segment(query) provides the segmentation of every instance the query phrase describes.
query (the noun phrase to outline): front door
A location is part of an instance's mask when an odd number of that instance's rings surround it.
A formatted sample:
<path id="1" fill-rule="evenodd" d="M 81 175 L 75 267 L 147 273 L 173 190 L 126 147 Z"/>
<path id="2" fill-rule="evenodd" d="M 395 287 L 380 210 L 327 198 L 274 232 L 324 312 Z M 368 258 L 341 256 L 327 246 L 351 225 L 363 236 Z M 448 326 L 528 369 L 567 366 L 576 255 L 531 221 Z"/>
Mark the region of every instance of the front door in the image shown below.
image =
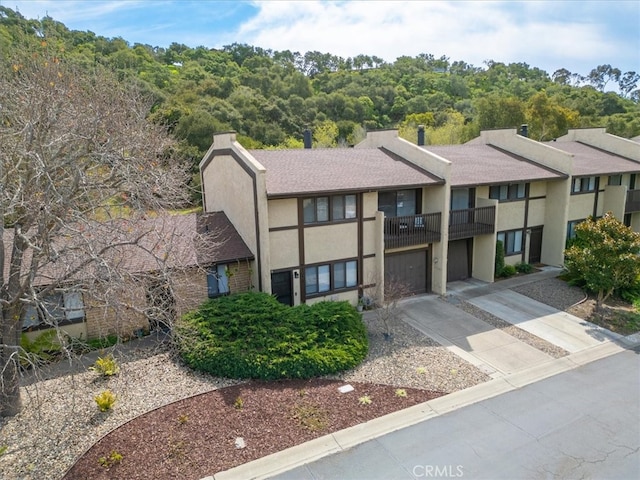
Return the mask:
<path id="1" fill-rule="evenodd" d="M 271 286 L 272 294 L 282 303 L 291 306 L 293 305 L 292 284 L 292 271 L 282 271 L 280 272 L 271 273 Z"/>
<path id="2" fill-rule="evenodd" d="M 464 280 L 471 276 L 471 261 L 472 243 L 473 239 L 462 239 L 462 240 L 449 241 L 448 249 L 447 272 L 447 280 L 448 282 Z"/>
<path id="3" fill-rule="evenodd" d="M 528 263 L 533 264 L 540 263 L 541 259 L 542 238 L 543 230 L 543 226 L 531 228 Z"/>

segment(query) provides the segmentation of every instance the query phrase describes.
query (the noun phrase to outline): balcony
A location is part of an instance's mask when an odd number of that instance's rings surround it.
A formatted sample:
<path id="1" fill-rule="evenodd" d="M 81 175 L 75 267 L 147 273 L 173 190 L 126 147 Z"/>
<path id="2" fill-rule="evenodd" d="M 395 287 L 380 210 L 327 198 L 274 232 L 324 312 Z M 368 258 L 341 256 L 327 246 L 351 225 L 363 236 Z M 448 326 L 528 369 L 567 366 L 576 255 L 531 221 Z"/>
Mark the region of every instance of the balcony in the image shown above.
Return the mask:
<path id="1" fill-rule="evenodd" d="M 449 232 L 449 240 L 455 240 L 462 239 L 484 234 L 492 234 L 495 230 L 495 206 L 483 207 L 459 210 L 450 211 Z"/>
<path id="2" fill-rule="evenodd" d="M 627 193 L 625 207 L 625 213 L 640 212 L 640 190 L 628 190 Z"/>
<path id="3" fill-rule="evenodd" d="M 441 213 L 425 214 L 385 218 L 384 233 L 385 249 L 400 248 L 441 241 Z"/>

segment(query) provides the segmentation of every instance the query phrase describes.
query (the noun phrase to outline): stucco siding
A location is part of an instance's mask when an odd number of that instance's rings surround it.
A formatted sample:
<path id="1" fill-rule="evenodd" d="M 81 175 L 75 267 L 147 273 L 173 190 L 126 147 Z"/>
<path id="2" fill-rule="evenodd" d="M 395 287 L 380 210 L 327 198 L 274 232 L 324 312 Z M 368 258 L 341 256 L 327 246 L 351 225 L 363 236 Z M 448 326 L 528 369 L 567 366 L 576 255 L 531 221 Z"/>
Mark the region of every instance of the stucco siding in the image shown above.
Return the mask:
<path id="1" fill-rule="evenodd" d="M 568 220 L 583 219 L 593 215 L 593 210 L 595 198 L 595 193 L 587 193 L 583 194 L 576 194 L 570 196 L 568 215 Z"/>
<path id="2" fill-rule="evenodd" d="M 525 201 L 515 201 L 511 202 L 500 202 L 499 213 L 497 220 L 497 231 L 511 230 L 523 228 L 524 227 L 525 213 Z"/>
<path id="3" fill-rule="evenodd" d="M 537 199 L 529 201 L 529 206 L 527 226 L 535 226 L 544 224 L 545 220 L 547 203 L 546 199 L 542 198 Z"/>
<path id="4" fill-rule="evenodd" d="M 298 223 L 298 206 L 297 199 L 277 199 L 268 201 L 269 217 L 269 229 L 296 226 Z"/>
<path id="5" fill-rule="evenodd" d="M 357 238 L 357 222 L 350 222 L 350 223 L 304 228 L 305 257 L 305 264 L 311 264 L 347 258 L 356 257 L 358 253 Z"/>
<path id="6" fill-rule="evenodd" d="M 270 232 L 271 264 L 271 269 L 275 270 L 299 266 L 299 254 L 298 231 L 296 228 L 295 230 L 287 230 Z"/>

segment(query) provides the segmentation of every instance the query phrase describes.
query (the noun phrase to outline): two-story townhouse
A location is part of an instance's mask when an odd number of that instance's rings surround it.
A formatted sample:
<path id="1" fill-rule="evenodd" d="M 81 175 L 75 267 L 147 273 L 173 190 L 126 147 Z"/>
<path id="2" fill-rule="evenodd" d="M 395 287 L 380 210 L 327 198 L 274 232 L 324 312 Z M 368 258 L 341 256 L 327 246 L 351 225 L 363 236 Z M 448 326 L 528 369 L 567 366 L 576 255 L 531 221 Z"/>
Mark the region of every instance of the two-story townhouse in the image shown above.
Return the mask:
<path id="1" fill-rule="evenodd" d="M 546 144 L 570 154 L 572 159 L 571 195 L 567 223 L 567 238 L 573 237 L 576 225 L 590 216 L 599 217 L 610 210 L 619 219 L 636 231 L 640 231 L 640 177 L 640 145 L 633 141 L 607 134 L 604 128 L 588 128 L 569 130 L 568 134 Z"/>
<path id="2" fill-rule="evenodd" d="M 233 133 L 216 134 L 212 145 L 200 164 L 205 211 L 224 211 L 256 257 L 255 285 L 261 290 L 273 293 L 283 302 L 292 305 L 327 299 L 344 299 L 354 302 L 362 295 L 382 285 L 383 276 L 396 277 L 413 293 L 444 292 L 446 288 L 446 271 L 442 268 L 447 249 L 442 247 L 446 221 L 442 214 L 449 202 L 447 185 L 450 163 L 397 137 L 397 131 L 370 132 L 367 140 L 353 149 L 246 150 L 236 141 Z"/>

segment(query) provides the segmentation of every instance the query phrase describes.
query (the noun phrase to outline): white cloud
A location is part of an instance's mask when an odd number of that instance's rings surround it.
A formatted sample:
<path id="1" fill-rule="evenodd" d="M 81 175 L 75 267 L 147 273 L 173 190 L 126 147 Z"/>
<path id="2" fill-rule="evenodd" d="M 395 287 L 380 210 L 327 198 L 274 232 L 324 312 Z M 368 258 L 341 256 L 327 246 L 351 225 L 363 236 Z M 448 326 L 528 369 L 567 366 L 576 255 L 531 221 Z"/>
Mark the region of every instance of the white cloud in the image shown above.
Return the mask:
<path id="1" fill-rule="evenodd" d="M 594 59 L 613 58 L 618 48 L 597 23 L 575 22 L 563 12 L 555 12 L 554 2 L 493 2 L 371 1 L 335 2 L 308 1 L 304 2 L 258 2 L 259 13 L 241 26 L 238 32 L 242 42 L 276 50 L 308 51 L 316 50 L 346 57 L 362 54 L 376 55 L 392 62 L 400 55 L 414 56 L 420 53 L 430 53 L 436 56 L 447 55 L 452 61 L 460 60 L 480 67 L 486 60 L 505 62 L 525 62 L 551 72 L 563 67 L 571 69 L 571 65 L 589 65 L 589 69 L 598 65 Z"/>

